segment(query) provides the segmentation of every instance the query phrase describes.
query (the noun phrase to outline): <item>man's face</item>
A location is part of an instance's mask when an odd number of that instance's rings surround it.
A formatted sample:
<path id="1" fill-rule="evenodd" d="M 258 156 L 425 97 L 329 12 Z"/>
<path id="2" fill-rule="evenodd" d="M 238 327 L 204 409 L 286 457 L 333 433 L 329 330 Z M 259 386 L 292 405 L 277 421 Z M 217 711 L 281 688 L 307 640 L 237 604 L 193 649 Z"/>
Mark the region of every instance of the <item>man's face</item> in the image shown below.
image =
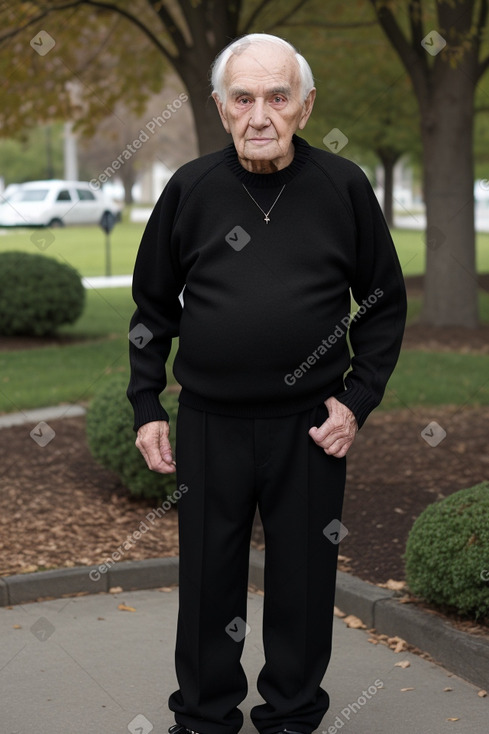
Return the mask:
<path id="1" fill-rule="evenodd" d="M 231 134 L 241 163 L 247 170 L 266 173 L 281 169 L 290 164 L 294 154 L 292 135 L 299 129 L 303 129 L 311 113 L 316 89 L 311 90 L 305 101 L 302 99 L 299 69 L 294 56 L 281 48 L 261 44 L 251 46 L 241 53 L 232 55 L 226 67 L 225 80 L 227 96 L 223 104 L 215 93 L 215 99 L 225 130 Z"/>

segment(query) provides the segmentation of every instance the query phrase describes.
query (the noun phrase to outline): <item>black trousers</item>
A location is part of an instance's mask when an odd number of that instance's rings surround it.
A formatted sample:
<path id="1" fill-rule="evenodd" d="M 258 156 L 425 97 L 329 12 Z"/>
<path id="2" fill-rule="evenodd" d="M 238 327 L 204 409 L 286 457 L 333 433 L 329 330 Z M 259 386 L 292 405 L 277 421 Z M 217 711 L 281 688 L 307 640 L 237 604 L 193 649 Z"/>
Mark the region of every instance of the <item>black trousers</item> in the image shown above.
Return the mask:
<path id="1" fill-rule="evenodd" d="M 245 633 L 250 535 L 257 505 L 263 523 L 265 538 L 265 575 L 263 633 L 265 664 L 256 682 L 264 703 L 252 708 L 251 719 L 261 734 L 271 734 L 285 728 L 308 734 L 318 727 L 329 705 L 329 696 L 320 686 L 330 658 L 337 554 L 338 547 L 322 532 L 332 520 L 340 520 L 345 483 L 345 460 L 327 456 L 308 435 L 309 427 L 321 424 L 327 417 L 327 408 L 322 404 L 315 409 L 283 418 L 251 419 L 219 416 L 180 406 L 177 424 L 177 482 L 189 488 L 179 500 L 180 563 L 179 606 L 175 660 L 179 689 L 170 696 L 169 705 L 178 723 L 201 734 L 237 734 L 244 718 L 238 707 L 247 694 L 247 680 L 240 662 Z"/>

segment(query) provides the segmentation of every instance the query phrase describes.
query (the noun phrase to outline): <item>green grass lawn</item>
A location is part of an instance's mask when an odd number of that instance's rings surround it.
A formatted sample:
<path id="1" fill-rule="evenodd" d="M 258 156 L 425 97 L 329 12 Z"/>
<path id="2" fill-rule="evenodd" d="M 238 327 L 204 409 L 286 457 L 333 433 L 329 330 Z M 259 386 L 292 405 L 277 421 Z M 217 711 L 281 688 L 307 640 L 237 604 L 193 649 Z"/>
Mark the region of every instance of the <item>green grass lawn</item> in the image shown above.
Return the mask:
<path id="1" fill-rule="evenodd" d="M 477 406 L 489 404 L 489 374 L 487 368 L 487 355 L 448 353 L 438 353 L 412 350 L 414 351 L 402 351 L 398 364 L 389 382 L 381 408 L 385 410 L 401 408 L 410 408 L 415 410 L 417 406 L 433 406 L 440 405 Z"/>
<path id="2" fill-rule="evenodd" d="M 129 287 L 99 291 L 87 290 L 87 304 L 83 315 L 74 326 L 61 328 L 60 334 L 73 336 L 84 340 L 67 346 L 51 346 L 34 349 L 0 352 L 0 412 L 12 412 L 66 402 L 75 403 L 89 400 L 102 382 L 115 373 L 125 373 L 129 379 L 128 348 L 128 325 L 134 306 Z M 173 375 L 169 369 L 169 384 L 176 384 Z M 175 342 L 171 357 L 172 363 L 177 346 Z"/>
<path id="3" fill-rule="evenodd" d="M 105 233 L 97 226 L 69 227 L 51 230 L 55 239 L 43 253 L 69 263 L 84 276 L 105 275 Z M 122 222 L 116 225 L 111 235 L 112 274 L 127 274 L 132 273 L 136 256 L 144 225 L 139 223 Z M 392 232 L 403 271 L 405 276 L 423 274 L 425 266 L 425 246 L 423 232 L 410 230 L 394 230 Z M 12 230 L 0 230 L 0 251 L 11 250 L 19 250 L 39 254 L 39 249 L 31 239 L 32 234 L 40 231 L 26 229 Z M 489 272 L 489 233 L 479 233 L 477 239 L 477 266 L 479 272 Z"/>
<path id="4" fill-rule="evenodd" d="M 426 247 L 424 237 L 424 232 L 411 230 L 392 229 L 392 236 L 396 247 L 403 272 L 405 277 L 415 275 L 423 274 L 425 269 L 425 255 Z M 489 233 L 477 233 L 476 254 L 477 269 L 479 273 L 484 273 L 489 272 Z"/>
<path id="5" fill-rule="evenodd" d="M 10 412 L 66 402 L 86 402 L 92 397 L 98 386 L 117 371 L 129 375 L 127 334 L 129 321 L 134 308 L 129 288 L 88 290 L 85 312 L 75 325 L 62 328 L 59 333 L 81 340 L 73 345 L 14 351 L 0 351 L 0 412 Z M 404 351 L 386 392 L 383 409 L 411 406 L 451 404 L 489 404 L 487 379 L 487 356 Z M 97 227 L 55 229 L 55 240 L 44 254 L 69 261 L 84 275 L 102 275 L 104 270 L 104 233 Z M 143 225 L 125 223 L 116 226 L 113 235 L 113 272 L 119 274 L 131 273 Z M 421 274 L 424 266 L 424 245 L 421 233 L 409 231 L 394 231 L 394 237 L 405 274 Z M 40 252 L 30 240 L 30 230 L 20 230 L 0 234 L 0 250 L 17 249 Z M 481 272 L 489 271 L 489 235 L 480 235 L 479 240 L 479 267 Z M 489 323 L 489 293 L 480 293 L 481 319 Z M 409 305 L 409 320 L 415 320 L 420 311 L 420 299 L 411 299 Z M 175 340 L 168 370 L 169 385 L 175 384 L 171 369 L 177 344 Z"/>
<path id="6" fill-rule="evenodd" d="M 87 304 L 84 314 L 74 326 L 62 328 L 61 333 L 85 340 L 73 345 L 14 351 L 0 352 L 0 412 L 10 412 L 66 402 L 87 402 L 100 385 L 113 374 L 122 372 L 129 378 L 127 333 L 129 320 L 134 308 L 129 288 L 87 291 Z M 396 369 L 387 389 L 382 409 L 448 404 L 471 405 L 489 404 L 489 382 L 487 370 L 487 355 L 480 355 L 403 351 Z M 178 344 L 175 339 L 168 367 L 168 384 L 175 385 L 171 367 Z M 419 309 L 419 301 L 410 301 L 410 310 L 415 314 Z M 484 308 L 489 319 L 489 296 L 484 293 Z"/>
<path id="7" fill-rule="evenodd" d="M 42 253 L 67 263 L 76 268 L 82 276 L 94 276 L 105 275 L 105 251 L 106 235 L 99 226 L 57 228 L 50 231 L 55 239 Z M 110 237 L 111 265 L 112 274 L 132 274 L 137 251 L 145 225 L 138 223 L 123 222 L 115 225 Z M 14 250 L 39 254 L 40 250 L 30 238 L 38 236 L 43 230 L 24 229 L 0 230 L 0 251 Z"/>

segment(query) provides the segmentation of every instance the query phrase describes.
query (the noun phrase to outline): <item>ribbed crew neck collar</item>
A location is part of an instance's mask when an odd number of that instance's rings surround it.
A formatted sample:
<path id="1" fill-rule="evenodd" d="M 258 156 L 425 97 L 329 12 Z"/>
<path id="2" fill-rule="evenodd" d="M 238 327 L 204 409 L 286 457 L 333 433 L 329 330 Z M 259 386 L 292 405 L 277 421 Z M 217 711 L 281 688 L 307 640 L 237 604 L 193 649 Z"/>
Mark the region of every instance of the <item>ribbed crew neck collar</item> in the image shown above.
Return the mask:
<path id="1" fill-rule="evenodd" d="M 304 140 L 293 134 L 292 141 L 294 145 L 294 159 L 288 166 L 276 172 L 268 174 L 253 173 L 246 170 L 240 162 L 235 148 L 233 142 L 224 149 L 225 162 L 243 184 L 251 187 L 262 188 L 270 188 L 280 186 L 289 183 L 300 171 L 308 159 L 310 154 L 310 145 Z"/>

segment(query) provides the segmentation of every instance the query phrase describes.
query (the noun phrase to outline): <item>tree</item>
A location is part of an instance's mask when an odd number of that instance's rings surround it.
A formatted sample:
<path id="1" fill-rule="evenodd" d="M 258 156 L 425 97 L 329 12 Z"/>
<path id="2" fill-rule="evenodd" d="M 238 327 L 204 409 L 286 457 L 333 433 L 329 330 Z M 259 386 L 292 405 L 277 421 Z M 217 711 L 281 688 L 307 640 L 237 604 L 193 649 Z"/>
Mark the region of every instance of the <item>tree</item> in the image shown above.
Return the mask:
<path id="1" fill-rule="evenodd" d="M 237 35 L 254 30 L 282 33 L 294 26 L 324 26 L 349 29 L 359 25 L 350 16 L 359 6 L 372 8 L 371 24 L 376 18 L 409 74 L 419 106 L 423 149 L 424 191 L 427 213 L 427 260 L 422 320 L 434 326 L 457 325 L 474 328 L 478 322 L 474 219 L 473 178 L 474 97 L 477 84 L 489 66 L 489 58 L 483 51 L 489 0 L 359 0 L 345 5 L 333 0 L 314 4 L 311 0 L 228 0 L 105 0 L 30 0 L 11 10 L 0 11 L 3 29 L 0 41 L 11 42 L 14 67 L 11 78 L 18 77 L 15 90 L 38 81 L 40 61 L 26 63 L 26 49 L 31 32 L 39 33 L 39 25 L 60 16 L 76 26 L 77 38 L 61 57 L 42 57 L 62 77 L 63 65 L 81 76 L 90 65 L 80 63 L 83 44 L 94 49 L 93 57 L 111 60 L 104 52 L 109 28 L 115 49 L 121 38 L 129 38 L 121 56 L 130 82 L 123 91 L 121 81 L 110 64 L 91 80 L 107 113 L 124 92 L 135 93 L 131 104 L 144 103 L 145 95 L 141 78 L 157 87 L 163 61 L 176 70 L 189 93 L 201 153 L 216 149 L 228 140 L 219 122 L 208 88 L 208 70 L 217 52 Z M 2 111 L 4 124 L 14 127 L 19 115 L 12 106 L 17 102 L 24 118 L 38 114 L 31 95 L 24 100 L 19 92 L 8 97 Z M 138 64 L 127 64 L 134 46 L 134 26 L 139 29 L 158 60 L 147 80 L 141 69 L 148 61 L 137 54 Z M 52 114 L 62 106 L 52 92 L 58 77 L 53 73 L 49 90 Z M 60 95 L 69 113 L 68 94 Z M 85 95 L 92 103 L 97 94 Z M 345 12 L 348 20 L 336 21 Z"/>
<path id="2" fill-rule="evenodd" d="M 191 113 L 187 105 L 182 104 L 174 115 L 170 115 L 168 107 L 164 108 L 163 99 L 178 100 L 180 85 L 175 76 L 171 75 L 161 94 L 150 97 L 142 114 L 138 115 L 127 109 L 123 101 L 118 102 L 114 109 L 114 115 L 104 118 L 98 125 L 94 135 L 80 140 L 79 149 L 80 162 L 84 177 L 97 180 L 101 173 L 108 171 L 109 175 L 120 179 L 124 188 L 126 205 L 132 203 L 132 188 L 143 171 L 157 161 L 164 163 L 171 171 L 198 154 L 192 127 Z M 120 155 L 124 152 L 130 151 L 134 140 L 138 140 L 143 143 L 134 155 Z M 112 167 L 113 161 L 118 161 L 117 170 Z M 164 111 L 168 111 L 168 116 L 162 117 Z M 119 120 L 125 121 L 120 125 Z"/>
<path id="3" fill-rule="evenodd" d="M 26 130 L 57 120 L 77 121 L 77 130 L 88 135 L 94 132 L 100 120 L 111 116 L 120 125 L 124 125 L 124 119 L 115 117 L 115 105 L 123 98 L 127 109 L 136 114 L 142 113 L 149 97 L 162 91 L 167 66 L 160 53 L 143 33 L 134 31 L 134 26 L 117 13 L 80 7 L 59 10 L 64 3 L 54 2 L 39 3 L 35 1 L 15 4 L 10 9 L 4 5 L 0 11 L 0 74 L 2 79 L 0 113 L 0 133 L 2 137 L 16 137 L 24 134 Z M 144 18 L 145 0 L 141 1 L 143 13 L 138 13 Z"/>
<path id="4" fill-rule="evenodd" d="M 14 139 L 0 140 L 0 176 L 3 180 L 5 185 L 12 183 L 20 183 L 31 180 L 41 180 L 54 177 L 63 177 L 63 129 L 61 124 L 43 126 L 31 131 L 22 139 Z"/>
<path id="5" fill-rule="evenodd" d="M 83 85 L 83 102 L 91 108 L 93 121 L 101 117 L 96 102 L 111 109 L 123 93 L 127 105 L 143 101 L 150 87 L 152 92 L 158 91 L 156 79 L 159 71 L 160 89 L 163 70 L 173 66 L 185 86 L 194 115 L 199 149 L 203 153 L 222 147 L 228 138 L 219 121 L 213 100 L 209 96 L 208 70 L 217 53 L 239 34 L 247 32 L 268 6 L 277 6 L 272 0 L 262 0 L 243 17 L 242 0 L 203 0 L 199 3 L 188 0 L 122 0 L 115 2 L 100 0 L 31 0 L 16 7 L 0 11 L 1 26 L 0 43 L 8 44 L 9 60 L 5 56 L 0 70 L 15 93 L 7 102 L 2 114 L 5 131 L 13 133 L 17 117 L 15 105 L 31 115 L 33 111 L 32 94 L 27 100 L 21 95 L 28 85 L 34 85 L 40 70 L 51 77 L 50 99 L 52 111 L 73 113 L 68 92 L 60 86 L 72 75 L 77 75 Z M 277 23 L 309 0 L 285 0 L 285 9 L 276 11 Z M 124 79 L 129 84 L 123 89 L 116 67 L 124 68 Z M 141 38 L 144 38 L 152 63 L 141 52 Z M 54 41 L 59 44 L 43 56 L 35 57 Z M 76 40 L 67 31 L 76 28 Z M 87 60 L 86 48 L 92 50 Z M 96 73 L 100 60 L 103 67 Z M 106 54 L 109 43 L 112 54 Z M 27 52 L 32 63 L 26 63 Z M 127 63 L 133 57 L 138 63 Z M 135 36 L 140 47 L 135 49 Z"/>
<path id="6" fill-rule="evenodd" d="M 368 16 L 363 19 L 366 25 L 345 36 L 344 31 L 320 28 L 297 37 L 298 47 L 308 47 L 307 57 L 312 66 L 318 90 L 314 112 L 306 130 L 307 137 L 315 145 L 324 147 L 323 138 L 331 128 L 339 128 L 349 140 L 341 154 L 369 168 L 381 164 L 383 171 L 383 211 L 389 226 L 393 226 L 393 177 L 395 164 L 405 155 L 414 160 L 419 156 L 419 122 L 416 102 L 409 78 L 379 27 L 367 26 Z M 364 5 L 364 12 L 371 13 L 370 7 Z"/>
<path id="7" fill-rule="evenodd" d="M 26 106 L 22 94 L 30 84 L 38 87 L 39 73 L 49 77 L 50 108 L 53 114 L 73 112 L 73 105 L 63 84 L 74 74 L 83 85 L 83 124 L 86 130 L 88 118 L 94 123 L 112 108 L 122 95 L 127 105 L 142 107 L 149 88 L 155 93 L 161 86 L 162 72 L 172 67 L 185 85 L 194 117 L 200 154 L 216 150 L 228 141 L 209 93 L 209 69 L 218 52 L 236 37 L 254 31 L 277 32 L 297 24 L 315 24 L 315 18 L 301 19 L 301 10 L 313 6 L 313 0 L 209 0 L 51 0 L 28 0 L 16 7 L 0 10 L 0 43 L 10 52 L 0 69 L 14 93 L 7 98 L 0 114 L 5 132 L 14 133 L 18 107 L 32 114 L 34 97 L 30 89 Z M 341 3 L 331 3 L 328 20 L 321 25 L 346 29 L 360 25 L 355 21 L 335 21 L 345 13 Z M 47 48 L 54 38 L 58 45 L 39 60 L 29 48 L 33 63 L 26 63 L 26 51 L 30 45 L 39 52 Z M 47 46 L 41 36 L 41 23 L 51 37 Z M 323 4 L 318 2 L 314 13 L 322 12 Z M 125 70 L 122 75 L 116 72 L 121 67 Z M 135 57 L 138 63 L 127 63 Z M 141 38 L 146 44 L 141 50 Z M 46 109 L 45 103 L 36 107 Z"/>
<path id="8" fill-rule="evenodd" d="M 430 3 L 419 0 L 405 0 L 395 3 L 378 0 L 370 0 L 380 24 L 410 76 L 420 110 L 423 153 L 423 181 L 427 218 L 426 241 L 426 269 L 422 321 L 434 326 L 457 325 L 474 329 L 478 324 L 477 279 L 475 264 L 474 187 L 474 129 L 475 95 L 477 84 L 489 66 L 489 57 L 482 52 L 488 17 L 488 0 L 440 0 Z M 403 23 L 394 10 L 404 9 L 408 15 Z"/>

